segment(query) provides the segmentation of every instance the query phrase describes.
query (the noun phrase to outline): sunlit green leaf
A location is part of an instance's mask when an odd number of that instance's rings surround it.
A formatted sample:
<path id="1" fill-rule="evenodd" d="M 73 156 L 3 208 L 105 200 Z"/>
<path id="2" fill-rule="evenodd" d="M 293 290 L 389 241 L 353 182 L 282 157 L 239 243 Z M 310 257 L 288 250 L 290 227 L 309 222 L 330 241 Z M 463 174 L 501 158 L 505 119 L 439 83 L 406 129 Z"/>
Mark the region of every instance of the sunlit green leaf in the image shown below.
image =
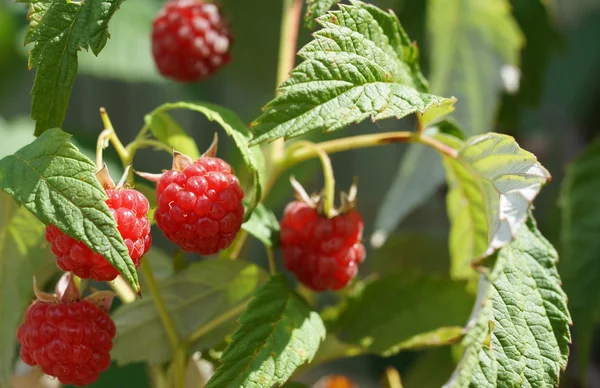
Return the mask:
<path id="1" fill-rule="evenodd" d="M 466 327 L 466 335 L 463 341 L 465 351 L 453 375 L 444 387 L 557 387 L 562 369 L 566 367 L 569 350 L 570 335 L 569 330 L 570 319 L 565 295 L 560 286 L 560 279 L 556 269 L 557 257 L 556 251 L 537 229 L 534 221 L 530 219 L 521 229 L 515 241 L 499 251 L 498 256 L 482 266 L 489 275 L 481 275 L 477 300 Z"/>
<path id="2" fill-rule="evenodd" d="M 299 56 L 305 60 L 293 70 L 290 78 L 280 88 L 281 95 L 266 105 L 263 113 L 251 126 L 254 137 L 251 144 L 274 140 L 281 137 L 292 138 L 313 131 L 331 132 L 369 118 L 373 121 L 389 118 L 401 118 L 413 113 L 425 114 L 428 110 L 440 105 L 444 108 L 436 109 L 426 116 L 429 121 L 448 111 L 448 99 L 426 93 L 427 86 L 419 68 L 418 51 L 401 27 L 397 17 L 391 12 L 384 12 L 375 6 L 352 0 L 350 6 L 342 5 L 339 11 L 332 11 L 316 20 L 324 27 L 313 34 L 314 39 L 299 51 Z"/>
<path id="3" fill-rule="evenodd" d="M 29 14 L 30 26 L 25 38 L 25 44 L 33 44 L 29 58 L 29 68 L 38 67 L 37 73 L 31 93 L 33 97 L 32 101 L 31 116 L 36 122 L 35 134 L 40 135 L 49 128 L 61 127 L 66 114 L 70 96 L 78 66 L 78 50 L 89 49 L 97 56 L 105 45 L 109 36 L 108 25 L 111 18 L 124 0 L 84 1 L 28 0 L 18 0 L 18 2 L 29 4 L 30 9 Z"/>
<path id="4" fill-rule="evenodd" d="M 221 363 L 207 384 L 207 388 L 226 387 L 266 387 L 280 386 L 289 378 L 296 368 L 312 359 L 325 335 L 325 328 L 319 314 L 310 310 L 303 300 L 291 291 L 282 275 L 272 278 L 258 290 L 255 297 L 239 320 L 241 325 L 222 355 Z"/>
<path id="5" fill-rule="evenodd" d="M 8 193 L 46 225 L 53 224 L 67 234 L 84 243 L 94 251 L 99 253 L 124 275 L 125 279 L 138 291 L 139 287 L 136 270 L 114 220 L 105 202 L 107 195 L 95 175 L 96 165 L 69 142 L 70 135 L 58 129 L 49 129 L 32 143 L 24 147 L 15 153 L 0 160 L 0 188 Z"/>

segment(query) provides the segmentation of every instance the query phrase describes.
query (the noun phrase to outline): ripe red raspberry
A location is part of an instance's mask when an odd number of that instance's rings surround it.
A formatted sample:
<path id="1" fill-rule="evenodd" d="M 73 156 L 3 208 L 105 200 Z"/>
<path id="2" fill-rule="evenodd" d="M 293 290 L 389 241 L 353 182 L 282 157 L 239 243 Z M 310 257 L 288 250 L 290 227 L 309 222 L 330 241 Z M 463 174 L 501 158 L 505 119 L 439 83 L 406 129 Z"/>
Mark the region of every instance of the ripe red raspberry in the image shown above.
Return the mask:
<path id="1" fill-rule="evenodd" d="M 158 227 L 163 231 L 167 238 L 188 252 L 196 252 L 203 255 L 212 255 L 227 247 L 232 243 L 240 229 L 243 221 L 244 209 L 242 202 L 244 194 L 230 165 L 221 159 L 210 156 L 203 156 L 194 162 L 188 157 L 177 152 L 174 157 L 173 169 L 167 171 L 153 179 L 147 174 L 141 175 L 157 182 L 157 198 L 158 206 L 154 215 Z"/>
<path id="2" fill-rule="evenodd" d="M 135 266 L 139 265 L 142 256 L 149 250 L 151 245 L 150 224 L 146 215 L 149 209 L 148 200 L 138 191 L 131 189 L 114 188 L 112 181 L 106 183 L 104 176 L 99 173 L 98 178 L 103 185 L 109 198 L 106 202 L 117 224 L 118 229 L 127 247 L 131 258 Z M 57 260 L 57 264 L 63 271 L 72 272 L 79 277 L 84 279 L 91 278 L 98 281 L 110 281 L 116 278 L 118 272 L 101 254 L 95 253 L 82 242 L 79 242 L 62 232 L 55 225 L 49 225 L 46 229 L 46 239 L 51 245 L 51 249 Z M 111 190 L 105 187 L 113 187 Z"/>
<path id="3" fill-rule="evenodd" d="M 154 21 L 152 33 L 152 49 L 155 62 L 160 73 L 164 76 L 182 82 L 189 82 L 198 81 L 208 77 L 227 64 L 230 60 L 230 47 L 232 39 L 216 5 L 199 0 L 172 0 L 167 2 Z"/>
<path id="4" fill-rule="evenodd" d="M 110 364 L 110 351 L 113 345 L 112 341 L 116 332 L 116 327 L 104 308 L 108 308 L 112 299 L 107 303 L 105 295 L 93 295 L 86 299 L 81 300 L 75 287 L 70 297 L 58 297 L 36 292 L 42 299 L 34 301 L 28 308 L 25 315 L 25 322 L 18 328 L 17 338 L 21 345 L 20 356 L 25 363 L 32 366 L 39 365 L 44 373 L 58 378 L 61 383 L 82 386 L 89 384 L 97 380 L 100 373 L 106 370 Z"/>
<path id="5" fill-rule="evenodd" d="M 316 291 L 321 291 L 329 289 L 336 290 L 343 288 L 355 277 L 359 264 L 363 262 L 366 252 L 361 240 L 364 226 L 362 218 L 358 212 L 354 209 L 329 219 L 325 215 L 320 215 L 314 207 L 304 202 L 295 201 L 288 204 L 285 208 L 281 222 L 281 247 L 283 254 L 285 267 L 295 275 L 301 283 Z"/>

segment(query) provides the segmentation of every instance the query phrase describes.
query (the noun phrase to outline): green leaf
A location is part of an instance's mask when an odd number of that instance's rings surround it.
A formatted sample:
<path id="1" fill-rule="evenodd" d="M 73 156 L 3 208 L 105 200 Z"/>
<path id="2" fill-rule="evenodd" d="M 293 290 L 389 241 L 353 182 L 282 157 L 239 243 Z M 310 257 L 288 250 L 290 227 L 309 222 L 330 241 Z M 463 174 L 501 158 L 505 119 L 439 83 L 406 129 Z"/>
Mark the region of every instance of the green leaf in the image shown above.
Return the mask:
<path id="1" fill-rule="evenodd" d="M 483 266 L 492 273 L 488 277 L 481 275 L 478 296 L 470 321 L 466 325 L 467 333 L 463 342 L 465 352 L 454 374 L 444 387 L 557 387 L 561 370 L 566 367 L 570 339 L 569 328 L 570 320 L 565 294 L 560 287 L 560 280 L 556 267 L 558 258 L 555 250 L 537 229 L 534 221 L 530 218 L 525 227 L 521 228 L 515 241 L 501 250 L 495 258 Z"/>
<path id="2" fill-rule="evenodd" d="M 279 233 L 279 223 L 276 217 L 271 210 L 267 209 L 263 204 L 259 204 L 255 209 L 250 218 L 242 224 L 242 228 L 262 242 L 266 247 L 273 247 L 278 243 Z"/>
<path id="3" fill-rule="evenodd" d="M 248 144 L 251 138 L 251 134 L 246 125 L 234 112 L 226 108 L 205 102 L 197 102 L 193 103 L 183 102 L 167 103 L 158 107 L 145 118 L 146 123 L 152 122 L 155 116 L 170 110 L 179 109 L 185 109 L 201 113 L 206 116 L 208 120 L 217 122 L 234 141 L 235 144 L 240 152 L 247 167 L 254 176 L 254 186 L 252 195 L 252 199 L 246 211 L 245 218 L 247 220 L 256 206 L 259 202 L 262 195 L 262 188 L 264 185 L 266 167 L 263 154 L 259 148 L 249 148 Z"/>
<path id="4" fill-rule="evenodd" d="M 0 190 L 0 385 L 8 387 L 14 371 L 13 366 L 17 346 L 15 334 L 18 326 L 22 320 L 24 311 L 34 297 L 32 279 L 35 274 L 39 285 L 41 286 L 58 271 L 53 255 L 45 245 L 45 227 L 29 212 L 23 208 L 19 209 L 15 201 L 7 194 Z"/>
<path id="5" fill-rule="evenodd" d="M 394 354 L 404 349 L 436 345 L 430 333 L 442 327 L 459 326 L 467 319 L 473 299 L 466 289 L 466 284 L 432 276 L 423 276 L 408 272 L 402 272 L 370 282 L 359 295 L 350 299 L 346 310 L 339 316 L 336 328 L 340 329 L 340 337 L 347 342 L 364 346 L 367 350 L 386 356 Z M 438 338 L 438 345 L 449 342 L 451 338 L 460 337 L 460 330 L 453 329 L 438 332 L 443 335 Z M 382 308 L 382 306 L 393 306 L 393 308 Z"/>
<path id="6" fill-rule="evenodd" d="M 576 339 L 582 373 L 586 368 L 592 343 L 593 332 L 600 312 L 600 238 L 600 185 L 600 138 L 598 138 L 568 167 L 563 184 L 559 203 L 562 211 L 561 239 L 563 250 L 560 268 L 565 288 L 569 297 L 569 308 L 573 316 L 574 323 L 573 332 Z"/>
<path id="7" fill-rule="evenodd" d="M 31 116 L 36 122 L 35 136 L 40 135 L 49 128 L 60 127 L 65 117 L 71 92 L 78 66 L 77 51 L 90 49 L 97 56 L 106 43 L 109 36 L 108 22 L 124 0 L 85 1 L 27 0 L 18 0 L 18 2 L 29 4 L 29 13 L 30 25 L 25 38 L 25 44 L 33 43 L 29 58 L 29 68 L 38 67 L 32 91 L 32 109 Z"/>
<path id="8" fill-rule="evenodd" d="M 438 95 L 452 95 L 457 96 L 459 107 L 453 116 L 468 136 L 485 133 L 492 130 L 502 88 L 501 70 L 505 66 L 517 66 L 524 40 L 510 11 L 508 0 L 429 0 L 427 25 L 431 46 L 431 71 L 430 82 L 432 92 Z M 435 153 L 417 144 L 412 144 L 399 165 L 398 172 L 386 196 L 388 206 L 380 210 L 376 227 L 384 236 L 391 233 L 410 211 L 430 198 L 443 182 L 443 170 Z M 394 208 L 392 202 L 400 205 Z M 428 180 L 422 183 L 424 177 Z"/>
<path id="9" fill-rule="evenodd" d="M 55 127 L 45 132 L 32 143 L 22 148 L 14 154 L 0 160 L 0 188 L 8 193 L 46 225 L 53 224 L 65 233 L 79 241 L 83 242 L 95 252 L 99 253 L 116 268 L 137 291 L 139 287 L 136 270 L 114 220 L 105 202 L 107 195 L 95 176 L 95 165 L 69 142 L 70 135 Z"/>
<path id="10" fill-rule="evenodd" d="M 425 93 L 427 87 L 418 65 L 418 51 L 401 27 L 397 17 L 391 12 L 385 12 L 374 6 L 353 0 L 350 6 L 341 5 L 339 11 L 332 11 L 316 20 L 324 27 L 313 34 L 314 40 L 300 50 L 299 55 L 305 60 L 292 71 L 291 76 L 280 88 L 281 95 L 266 105 L 263 113 L 251 126 L 254 136 L 252 145 L 282 137 L 291 138 L 313 131 L 331 132 L 368 118 L 374 121 L 390 118 L 401 118 L 413 113 L 425 113 L 431 108 L 448 104 L 448 99 Z M 436 119 L 435 115 L 427 115 L 428 120 Z M 435 109 L 439 115 L 445 109 Z"/>
<path id="11" fill-rule="evenodd" d="M 168 113 L 162 112 L 156 112 L 158 113 L 146 115 L 145 119 L 145 123 L 150 129 L 153 135 L 162 142 L 170 146 L 174 149 L 190 157 L 195 160 L 199 158 L 201 154 L 195 142 Z"/>
<path id="12" fill-rule="evenodd" d="M 550 174 L 537 160 L 533 154 L 520 148 L 512 137 L 494 133 L 469 138 L 459 150 L 456 158 L 444 157 L 448 181 L 450 188 L 447 197 L 448 214 L 451 222 L 450 240 L 451 270 L 453 278 L 460 279 L 472 278 L 475 273 L 471 265 L 473 260 L 487 256 L 512 241 L 525 221 L 532 202 L 546 182 L 550 180 Z"/>
<path id="13" fill-rule="evenodd" d="M 225 337 L 235 330 L 236 320 L 245 309 L 257 288 L 266 281 L 267 276 L 258 266 L 247 262 L 215 259 L 195 263 L 171 277 L 158 282 L 161 292 L 181 339 L 186 338 L 200 328 L 207 330 L 190 346 L 190 351 L 209 349 L 222 343 Z M 112 317 L 117 327 L 117 334 L 111 356 L 120 364 L 142 361 L 154 364 L 166 362 L 171 359 L 171 348 L 152 298 L 144 298 L 127 305 L 123 305 L 113 313 Z"/>
<path id="14" fill-rule="evenodd" d="M 130 83 L 139 82 L 165 83 L 165 79 L 157 72 L 155 63 L 152 57 L 151 38 L 149 31 L 150 22 L 160 10 L 160 2 L 141 0 L 127 0 L 126 6 L 120 9 L 111 20 L 110 24 L 111 36 L 116 37 L 106 44 L 101 56 L 96 57 L 90 53 L 84 52 L 79 58 L 79 71 L 83 74 L 88 74 L 99 77 L 120 80 Z"/>
<path id="15" fill-rule="evenodd" d="M 306 0 L 306 12 L 304 18 L 306 28 L 313 29 L 316 24 L 315 18 L 323 15 L 341 0 Z"/>
<path id="16" fill-rule="evenodd" d="M 225 387 L 270 387 L 282 385 L 292 374 L 296 368 L 312 359 L 325 335 L 325 328 L 319 314 L 310 310 L 303 300 L 291 291 L 282 275 L 272 278 L 258 290 L 255 297 L 239 320 L 241 325 L 222 355 L 221 363 L 205 388 Z"/>

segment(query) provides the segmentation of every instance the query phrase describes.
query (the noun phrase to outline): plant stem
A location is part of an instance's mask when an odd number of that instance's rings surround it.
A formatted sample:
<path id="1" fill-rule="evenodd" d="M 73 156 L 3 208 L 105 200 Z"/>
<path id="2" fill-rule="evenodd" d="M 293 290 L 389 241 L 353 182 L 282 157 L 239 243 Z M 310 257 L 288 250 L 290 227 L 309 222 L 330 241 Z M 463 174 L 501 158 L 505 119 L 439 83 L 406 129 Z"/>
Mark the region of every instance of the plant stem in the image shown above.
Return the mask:
<path id="1" fill-rule="evenodd" d="M 276 261 L 274 255 L 273 251 L 271 247 L 265 247 L 266 249 L 269 266 L 270 275 L 274 277 L 277 273 Z"/>
<path id="2" fill-rule="evenodd" d="M 385 371 L 385 380 L 387 384 L 388 388 L 403 388 L 403 386 L 399 372 L 393 367 L 387 367 Z"/>
<path id="3" fill-rule="evenodd" d="M 149 263 L 148 260 L 141 260 L 140 269 L 146 281 L 148 288 L 156 306 L 157 312 L 162 323 L 174 354 L 177 350 L 180 343 L 179 337 L 165 303 Z"/>
<path id="4" fill-rule="evenodd" d="M 238 317 L 246 308 L 248 303 L 244 303 L 234 308 L 215 318 L 203 325 L 197 329 L 185 340 L 185 344 L 189 345 L 197 341 L 225 322 L 229 320 Z"/>
<path id="5" fill-rule="evenodd" d="M 238 234 L 238 235 L 234 241 L 229 253 L 228 258 L 236 260 L 239 256 L 239 255 L 248 236 L 248 232 L 246 230 L 242 229 Z"/>
<path id="6" fill-rule="evenodd" d="M 102 168 L 101 162 L 102 160 L 102 151 L 107 141 L 110 141 L 118 155 L 124 167 L 131 163 L 131 156 L 118 137 L 115 132 L 109 117 L 105 108 L 101 107 L 100 110 L 100 114 L 104 127 L 104 129 L 99 136 L 97 146 L 97 163 L 100 159 L 100 165 L 96 164 L 98 169 Z M 99 148 L 101 144 L 103 146 Z"/>
<path id="7" fill-rule="evenodd" d="M 434 138 L 424 134 L 420 134 L 420 135 L 416 137 L 416 141 L 429 146 L 435 149 L 439 152 L 451 158 L 455 159 L 458 155 L 458 151 L 451 147 Z"/>
<path id="8" fill-rule="evenodd" d="M 335 181 L 333 170 L 330 159 L 327 153 L 321 148 L 319 144 L 316 144 L 309 141 L 298 141 L 288 148 L 287 152 L 293 152 L 294 149 L 299 148 L 309 148 L 313 150 L 320 159 L 322 165 L 324 180 L 324 188 L 323 192 L 324 198 L 322 198 L 324 212 L 327 217 L 331 218 L 335 216 L 334 211 Z"/>
<path id="9" fill-rule="evenodd" d="M 124 303 L 128 304 L 134 302 L 137 298 L 135 293 L 127 282 L 123 278 L 120 274 L 114 281 L 109 283 L 110 286 L 120 299 Z"/>
<path id="10" fill-rule="evenodd" d="M 378 133 L 374 134 L 362 135 L 348 137 L 317 143 L 320 150 L 328 154 L 361 148 L 365 148 L 399 142 L 407 142 L 414 138 L 415 133 L 408 131 L 402 131 L 400 132 Z M 279 170 L 283 171 L 301 162 L 317 157 L 318 153 L 314 148 L 306 147 L 298 148 L 294 147 L 290 147 L 285 155 L 279 162 Z"/>
<path id="11" fill-rule="evenodd" d="M 278 66 L 276 84 L 277 89 L 288 78 L 289 74 L 294 67 L 297 43 L 297 39 L 300 21 L 302 4 L 302 0 L 284 0 L 283 5 L 281 26 L 280 33 Z M 284 139 L 278 139 L 269 146 L 270 155 L 273 160 L 280 158 L 284 152 Z M 275 93 L 279 96 L 279 90 Z"/>

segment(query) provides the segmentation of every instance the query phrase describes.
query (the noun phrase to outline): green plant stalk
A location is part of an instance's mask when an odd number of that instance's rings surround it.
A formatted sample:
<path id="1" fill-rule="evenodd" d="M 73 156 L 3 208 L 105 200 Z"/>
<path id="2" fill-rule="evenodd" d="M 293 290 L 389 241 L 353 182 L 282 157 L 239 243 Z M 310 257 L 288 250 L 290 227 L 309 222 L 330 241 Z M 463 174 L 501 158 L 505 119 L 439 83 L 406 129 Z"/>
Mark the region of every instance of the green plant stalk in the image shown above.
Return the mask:
<path id="1" fill-rule="evenodd" d="M 279 95 L 279 86 L 288 78 L 290 73 L 294 66 L 297 46 L 297 39 L 300 22 L 302 4 L 302 0 L 284 0 L 283 3 L 281 27 L 280 32 L 279 51 L 277 77 L 276 81 L 277 95 Z M 269 153 L 272 159 L 280 158 L 283 155 L 285 146 L 283 139 L 278 139 L 269 145 Z"/>
<path id="2" fill-rule="evenodd" d="M 173 352 L 175 352 L 179 346 L 180 342 L 179 337 L 175 329 L 175 326 L 166 307 L 166 305 L 159 290 L 159 288 L 151 268 L 147 260 L 141 260 L 140 267 L 142 274 L 146 281 L 150 293 L 156 305 L 157 312 L 165 328 L 166 333 Z"/>
<path id="3" fill-rule="evenodd" d="M 185 347 L 181 342 L 178 335 L 173 321 L 169 313 L 149 263 L 147 260 L 141 260 L 140 267 L 143 276 L 146 281 L 149 291 L 155 303 L 158 315 L 163 325 L 173 353 L 171 372 L 175 380 L 177 387 L 183 387 L 184 384 L 185 362 L 181 368 L 180 352 L 185 351 Z"/>
<path id="4" fill-rule="evenodd" d="M 124 167 L 125 167 L 131 163 L 132 157 L 123 145 L 114 130 L 113 126 L 105 108 L 101 107 L 100 110 L 100 115 L 104 126 L 104 130 L 100 134 L 97 141 L 96 158 L 96 166 L 98 170 L 102 168 L 103 163 L 102 158 L 103 149 L 106 148 L 108 141 L 112 144 L 116 151 Z"/>
<path id="5" fill-rule="evenodd" d="M 273 250 L 271 247 L 266 246 L 267 258 L 268 258 L 269 270 L 271 276 L 275 276 L 277 273 L 277 269 L 276 262 Z"/>
<path id="6" fill-rule="evenodd" d="M 185 383 L 185 357 L 187 353 L 185 345 L 181 342 L 176 330 L 174 323 L 169 313 L 149 263 L 147 260 L 141 260 L 140 267 L 142 273 L 144 277 L 162 323 L 173 352 L 173 361 L 171 365 L 171 372 L 175 380 L 176 388 L 183 388 Z M 131 164 L 137 150 L 143 147 L 137 144 L 147 141 L 143 136 L 138 135 L 134 141 L 125 148 L 121 142 L 116 133 L 108 115 L 105 109 L 101 108 L 100 113 L 103 124 L 105 128 L 101 133 L 98 139 L 96 160 L 97 168 L 101 168 L 102 164 L 102 152 L 105 147 L 107 142 L 111 143 L 115 149 L 124 167 Z M 133 175 L 130 174 L 128 181 L 133 181 Z M 153 146 L 157 146 L 153 143 L 145 143 Z M 181 355 L 183 352 L 183 362 Z"/>
<path id="7" fill-rule="evenodd" d="M 323 209 L 326 216 L 330 218 L 334 217 L 335 179 L 331 161 L 327 153 L 323 151 L 319 145 L 308 141 L 297 141 L 288 148 L 287 152 L 293 152 L 293 149 L 306 147 L 311 149 L 314 151 L 321 161 L 324 179 L 323 202 Z"/>

